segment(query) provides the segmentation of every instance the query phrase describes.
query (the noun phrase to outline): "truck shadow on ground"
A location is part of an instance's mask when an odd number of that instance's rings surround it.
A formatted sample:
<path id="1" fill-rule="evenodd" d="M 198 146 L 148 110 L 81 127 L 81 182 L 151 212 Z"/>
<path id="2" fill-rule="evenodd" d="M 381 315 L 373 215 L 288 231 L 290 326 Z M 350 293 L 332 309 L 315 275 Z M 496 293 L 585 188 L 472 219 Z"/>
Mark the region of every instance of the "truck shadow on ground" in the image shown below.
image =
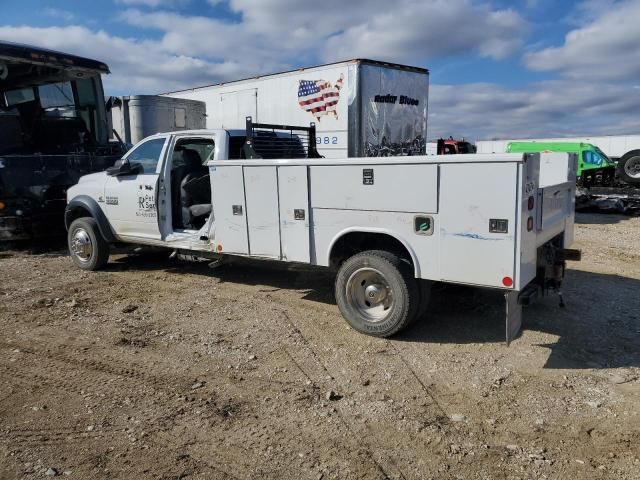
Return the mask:
<path id="1" fill-rule="evenodd" d="M 567 275 L 564 292 L 566 308 L 559 308 L 558 297 L 552 295 L 540 299 L 538 303 L 524 309 L 521 338 L 515 340 L 509 348 L 517 348 L 526 341 L 526 331 L 542 332 L 555 337 L 544 343 L 532 343 L 551 350 L 544 368 L 568 369 L 640 367 L 640 298 L 637 293 L 640 289 L 640 281 L 626 277 L 570 270 Z M 398 336 L 398 340 L 414 342 L 467 344 L 472 343 L 505 342 L 504 297 L 498 292 L 456 286 L 440 288 L 436 285 L 432 293 L 432 298 L 426 317 L 417 322 L 415 327 Z"/>
<path id="2" fill-rule="evenodd" d="M 551 295 L 523 310 L 523 332 L 536 331 L 552 335 L 548 343 L 532 343 L 547 348 L 551 351 L 544 368 L 568 369 L 640 367 L 640 295 L 640 280 L 619 276 L 569 270 L 564 289 L 566 308 L 559 308 L 558 297 Z M 435 284 L 432 290 L 430 305 L 423 318 L 418 319 L 413 326 L 395 337 L 395 341 L 445 344 L 500 343 L 505 342 L 504 299 L 500 292 L 469 287 Z M 248 263 L 241 262 L 222 266 L 213 270 L 204 263 L 188 263 L 168 260 L 150 261 L 146 256 L 124 256 L 109 264 L 108 270 L 162 270 L 173 273 L 188 273 L 217 278 L 222 283 L 235 283 L 260 286 L 258 294 L 286 290 L 297 290 L 303 300 L 335 305 L 333 289 L 334 273 L 323 269 L 286 268 L 274 262 Z M 509 348 L 516 348 L 526 342 L 526 338 L 518 338 Z"/>
<path id="3" fill-rule="evenodd" d="M 620 223 L 627 221 L 633 218 L 633 215 L 627 215 L 619 213 L 606 213 L 591 211 L 585 209 L 579 212 L 576 212 L 575 219 L 575 224 L 586 225 L 608 225 Z"/>

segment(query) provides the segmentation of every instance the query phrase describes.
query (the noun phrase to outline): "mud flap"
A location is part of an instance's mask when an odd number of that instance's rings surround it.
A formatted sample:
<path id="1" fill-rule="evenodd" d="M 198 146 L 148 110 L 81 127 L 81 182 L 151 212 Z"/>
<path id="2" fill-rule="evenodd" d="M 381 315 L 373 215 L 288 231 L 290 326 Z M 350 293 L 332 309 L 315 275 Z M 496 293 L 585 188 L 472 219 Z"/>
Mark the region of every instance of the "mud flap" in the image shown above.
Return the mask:
<path id="1" fill-rule="evenodd" d="M 520 331 L 522 322 L 522 306 L 518 303 L 519 291 L 509 291 L 504 294 L 505 300 L 505 312 L 506 342 L 507 346 L 517 337 Z"/>

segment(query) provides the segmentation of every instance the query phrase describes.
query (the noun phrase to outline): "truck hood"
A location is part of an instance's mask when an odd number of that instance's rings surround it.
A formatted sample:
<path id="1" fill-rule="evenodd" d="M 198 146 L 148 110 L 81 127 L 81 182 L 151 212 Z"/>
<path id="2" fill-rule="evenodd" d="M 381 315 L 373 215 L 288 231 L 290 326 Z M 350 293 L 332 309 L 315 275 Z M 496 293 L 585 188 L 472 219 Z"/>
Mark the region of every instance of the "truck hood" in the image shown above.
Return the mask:
<path id="1" fill-rule="evenodd" d="M 94 183 L 98 182 L 102 184 L 103 184 L 106 179 L 107 175 L 106 172 L 99 172 L 95 173 L 89 174 L 83 176 L 79 178 L 78 184 Z"/>
<path id="2" fill-rule="evenodd" d="M 87 195 L 97 200 L 100 197 L 104 194 L 104 186 L 108 177 L 105 171 L 82 176 L 78 181 L 78 183 L 74 185 L 67 190 L 67 204 L 74 198 L 80 195 Z"/>

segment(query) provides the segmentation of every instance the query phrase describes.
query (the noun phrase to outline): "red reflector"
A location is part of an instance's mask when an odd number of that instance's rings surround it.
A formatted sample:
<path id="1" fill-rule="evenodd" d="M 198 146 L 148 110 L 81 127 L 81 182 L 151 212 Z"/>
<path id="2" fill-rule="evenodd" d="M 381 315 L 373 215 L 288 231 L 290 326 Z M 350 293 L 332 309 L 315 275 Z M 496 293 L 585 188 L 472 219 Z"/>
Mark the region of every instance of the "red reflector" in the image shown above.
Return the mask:
<path id="1" fill-rule="evenodd" d="M 529 216 L 527 220 L 527 229 L 528 231 L 532 231 L 533 229 L 533 217 Z"/>
<path id="2" fill-rule="evenodd" d="M 530 196 L 528 199 L 528 210 L 532 210 L 534 208 L 534 204 L 535 200 L 533 196 Z"/>
<path id="3" fill-rule="evenodd" d="M 502 280 L 503 285 L 507 287 L 511 287 L 513 284 L 513 280 L 511 277 L 507 276 L 505 276 Z"/>

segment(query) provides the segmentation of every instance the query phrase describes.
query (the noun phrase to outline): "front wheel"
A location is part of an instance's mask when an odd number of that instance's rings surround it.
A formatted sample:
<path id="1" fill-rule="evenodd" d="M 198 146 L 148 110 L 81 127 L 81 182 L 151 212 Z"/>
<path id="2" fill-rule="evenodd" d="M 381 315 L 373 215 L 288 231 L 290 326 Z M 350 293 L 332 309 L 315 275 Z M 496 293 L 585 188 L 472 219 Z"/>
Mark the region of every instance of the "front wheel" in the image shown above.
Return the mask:
<path id="1" fill-rule="evenodd" d="M 618 172 L 621 179 L 627 183 L 635 185 L 640 185 L 640 149 L 626 153 L 618 162 Z"/>
<path id="2" fill-rule="evenodd" d="M 420 293 L 410 265 L 392 253 L 378 250 L 372 250 L 357 254 L 345 261 L 338 270 L 335 285 L 335 295 L 338 306 L 343 316 L 350 326 L 359 332 L 378 337 L 389 337 L 407 327 L 416 317 L 420 303 Z"/>
<path id="3" fill-rule="evenodd" d="M 68 230 L 68 244 L 70 256 L 75 264 L 80 268 L 84 270 L 98 270 L 102 268 L 107 264 L 109 256 L 109 245 L 102 236 L 94 219 L 90 217 L 82 217 L 73 221 Z"/>

